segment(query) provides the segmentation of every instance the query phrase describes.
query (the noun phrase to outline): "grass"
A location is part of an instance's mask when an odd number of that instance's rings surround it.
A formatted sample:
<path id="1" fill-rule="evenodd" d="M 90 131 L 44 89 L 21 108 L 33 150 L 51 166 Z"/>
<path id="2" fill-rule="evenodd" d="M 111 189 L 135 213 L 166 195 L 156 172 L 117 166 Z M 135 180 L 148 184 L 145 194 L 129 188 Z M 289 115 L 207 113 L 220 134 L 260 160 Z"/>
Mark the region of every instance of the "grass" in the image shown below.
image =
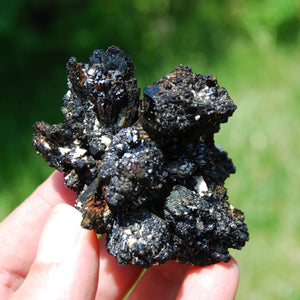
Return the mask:
<path id="1" fill-rule="evenodd" d="M 209 65 L 203 65 L 193 54 L 183 63 L 189 63 L 196 73 L 212 73 L 217 76 L 221 85 L 226 87 L 237 105 L 238 109 L 228 123 L 223 125 L 220 132 L 216 137 L 216 142 L 222 144 L 237 167 L 237 173 L 231 176 L 226 183 L 229 195 L 229 202 L 244 211 L 250 234 L 250 240 L 242 251 L 230 251 L 240 265 L 241 277 L 237 299 L 286 299 L 293 300 L 300 299 L 299 273 L 300 261 L 300 210 L 298 186 L 300 181 L 299 158 L 300 138 L 299 140 L 300 126 L 299 116 L 300 110 L 300 89 L 298 73 L 300 68 L 300 55 L 292 49 L 281 50 L 270 47 L 263 50 L 254 49 L 243 43 L 234 44 L 230 54 Z M 7 147 L 14 155 L 8 156 L 8 160 L 2 163 L 5 167 L 0 178 L 0 220 L 2 219 L 41 183 L 52 171 L 41 158 L 36 155 L 31 145 L 31 128 L 24 128 L 24 134 L 21 141 L 11 141 Z M 175 67 L 174 60 L 165 61 L 156 72 L 154 80 Z M 149 79 L 138 74 L 140 81 L 145 86 L 144 82 L 150 83 Z M 22 153 L 14 147 L 21 148 Z"/>
<path id="2" fill-rule="evenodd" d="M 237 70 L 226 85 L 232 85 L 232 94 L 238 105 L 238 109 L 228 125 L 224 126 L 217 138 L 229 152 L 237 168 L 237 173 L 229 179 L 227 185 L 231 202 L 245 212 L 250 234 L 250 240 L 243 251 L 232 251 L 241 268 L 241 280 L 237 299 L 300 299 L 299 279 L 297 275 L 300 264 L 300 227 L 298 221 L 300 217 L 298 185 L 300 177 L 299 168 L 299 135 L 300 131 L 299 112 L 299 105 L 300 88 L 296 78 L 299 67 L 299 54 L 284 55 L 279 51 L 270 53 L 261 57 L 257 54 L 247 54 L 247 66 L 243 65 L 243 53 L 242 48 L 239 56 L 232 58 L 232 62 Z M 241 81 L 241 87 L 233 84 Z"/>

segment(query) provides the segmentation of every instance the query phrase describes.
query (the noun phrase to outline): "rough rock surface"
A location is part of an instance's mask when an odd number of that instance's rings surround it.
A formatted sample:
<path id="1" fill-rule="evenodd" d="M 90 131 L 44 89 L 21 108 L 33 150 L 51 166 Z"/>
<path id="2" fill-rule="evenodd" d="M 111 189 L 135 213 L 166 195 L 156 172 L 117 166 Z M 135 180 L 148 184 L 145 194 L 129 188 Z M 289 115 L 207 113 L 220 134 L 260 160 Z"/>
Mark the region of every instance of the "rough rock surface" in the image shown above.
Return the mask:
<path id="1" fill-rule="evenodd" d="M 39 154 L 45 158 L 49 165 L 65 173 L 65 185 L 78 193 L 75 207 L 83 213 L 82 226 L 100 233 L 107 233 L 107 250 L 116 257 L 121 265 L 130 264 L 146 267 L 173 259 L 185 264 L 204 265 L 230 260 L 228 248 L 241 249 L 248 239 L 248 232 L 243 213 L 228 203 L 223 181 L 236 170 L 227 154 L 215 146 L 213 136 L 236 108 L 225 88 L 220 88 L 215 77 L 209 74 L 203 76 L 192 72 L 189 66 L 180 65 L 173 71 L 153 84 L 145 88 L 143 98 L 139 100 L 140 92 L 134 73 L 133 61 L 118 48 L 113 46 L 104 51 L 99 49 L 94 51 L 87 64 L 79 63 L 73 57 L 67 62 L 68 90 L 63 99 L 64 103 L 62 111 L 65 117 L 64 122 L 56 125 L 50 125 L 44 122 L 34 123 L 33 145 Z"/>

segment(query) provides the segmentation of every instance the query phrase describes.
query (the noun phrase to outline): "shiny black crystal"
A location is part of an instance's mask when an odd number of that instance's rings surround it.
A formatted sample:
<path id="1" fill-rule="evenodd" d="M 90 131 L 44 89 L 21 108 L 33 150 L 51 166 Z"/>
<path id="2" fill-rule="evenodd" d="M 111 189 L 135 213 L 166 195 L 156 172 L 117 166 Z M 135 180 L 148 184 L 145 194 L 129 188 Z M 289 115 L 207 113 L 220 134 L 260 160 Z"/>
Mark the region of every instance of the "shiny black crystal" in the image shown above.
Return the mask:
<path id="1" fill-rule="evenodd" d="M 50 166 L 65 173 L 65 185 L 78 193 L 75 207 L 83 213 L 82 227 L 107 234 L 107 250 L 116 257 L 121 265 L 130 264 L 146 267 L 163 263 L 171 259 L 183 263 L 197 265 L 206 265 L 230 259 L 228 248 L 241 249 L 249 238 L 242 211 L 233 208 L 228 202 L 224 183 L 226 179 L 235 169 L 227 153 L 215 146 L 213 135 L 236 109 L 225 88 L 219 87 L 216 78 L 211 75 L 201 75 L 193 73 L 190 67 L 181 65 L 167 75 L 145 89 L 143 99 L 139 99 L 140 91 L 134 73 L 133 61 L 118 48 L 113 46 L 104 51 L 95 49 L 87 64 L 79 63 L 73 57 L 67 62 L 68 84 L 68 91 L 63 99 L 64 103 L 62 110 L 65 117 L 64 122 L 56 125 L 50 125 L 44 122 L 34 123 L 33 145 L 39 154 L 44 157 Z"/>

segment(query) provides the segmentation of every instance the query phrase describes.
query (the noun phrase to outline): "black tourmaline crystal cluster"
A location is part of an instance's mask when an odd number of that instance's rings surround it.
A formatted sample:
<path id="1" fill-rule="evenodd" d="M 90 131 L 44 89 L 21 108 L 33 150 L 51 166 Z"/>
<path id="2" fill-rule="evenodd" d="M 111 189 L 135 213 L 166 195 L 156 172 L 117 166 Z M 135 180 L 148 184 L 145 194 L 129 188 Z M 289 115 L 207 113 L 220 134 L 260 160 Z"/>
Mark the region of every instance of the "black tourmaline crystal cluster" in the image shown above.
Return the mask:
<path id="1" fill-rule="evenodd" d="M 37 122 L 34 126 L 33 144 L 38 153 L 45 158 L 49 165 L 65 173 L 65 185 L 77 192 L 76 208 L 82 212 L 82 227 L 107 234 L 107 251 L 116 257 L 120 265 L 129 264 L 146 267 L 163 263 L 171 259 L 182 263 L 202 266 L 230 260 L 228 248 L 241 249 L 248 239 L 248 232 L 243 213 L 228 203 L 224 181 L 235 169 L 227 154 L 214 144 L 213 136 L 236 108 L 225 88 L 220 88 L 214 76 L 194 74 L 189 66 L 180 65 L 173 71 L 153 84 L 145 88 L 143 97 L 140 101 L 140 91 L 134 73 L 133 61 L 114 45 L 105 51 L 99 49 L 94 51 L 87 64 L 77 62 L 73 57 L 67 62 L 68 90 L 63 99 L 64 103 L 62 110 L 66 121 L 56 125 L 50 125 L 44 122 Z"/>

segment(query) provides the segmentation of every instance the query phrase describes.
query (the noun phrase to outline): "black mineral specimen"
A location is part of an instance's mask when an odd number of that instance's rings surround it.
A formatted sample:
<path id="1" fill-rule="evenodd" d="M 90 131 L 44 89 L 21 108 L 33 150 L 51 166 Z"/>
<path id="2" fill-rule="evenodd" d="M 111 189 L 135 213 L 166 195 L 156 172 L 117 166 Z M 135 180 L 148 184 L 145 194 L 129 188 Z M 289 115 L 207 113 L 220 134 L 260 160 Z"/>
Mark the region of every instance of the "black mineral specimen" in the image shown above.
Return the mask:
<path id="1" fill-rule="evenodd" d="M 190 67 L 181 65 L 169 74 L 144 89 L 144 98 L 139 99 L 140 92 L 134 73 L 133 61 L 114 45 L 105 51 L 99 49 L 94 51 L 87 64 L 79 63 L 73 57 L 67 62 L 68 84 L 68 91 L 63 99 L 64 105 L 62 111 L 65 116 L 65 122 L 52 126 L 44 122 L 37 122 L 34 127 L 33 145 L 39 154 L 44 157 L 50 166 L 65 173 L 65 185 L 77 192 L 76 208 L 82 212 L 82 227 L 107 234 L 107 250 L 116 257 L 121 265 L 129 264 L 146 267 L 163 263 L 170 259 L 183 263 L 203 266 L 223 261 L 228 262 L 230 258 L 228 248 L 241 249 L 248 239 L 248 232 L 243 213 L 228 203 L 224 181 L 235 169 L 230 158 L 214 144 L 214 135 L 233 113 L 236 108 L 225 88 L 220 88 L 215 77 L 209 74 L 203 76 L 192 72 Z"/>

